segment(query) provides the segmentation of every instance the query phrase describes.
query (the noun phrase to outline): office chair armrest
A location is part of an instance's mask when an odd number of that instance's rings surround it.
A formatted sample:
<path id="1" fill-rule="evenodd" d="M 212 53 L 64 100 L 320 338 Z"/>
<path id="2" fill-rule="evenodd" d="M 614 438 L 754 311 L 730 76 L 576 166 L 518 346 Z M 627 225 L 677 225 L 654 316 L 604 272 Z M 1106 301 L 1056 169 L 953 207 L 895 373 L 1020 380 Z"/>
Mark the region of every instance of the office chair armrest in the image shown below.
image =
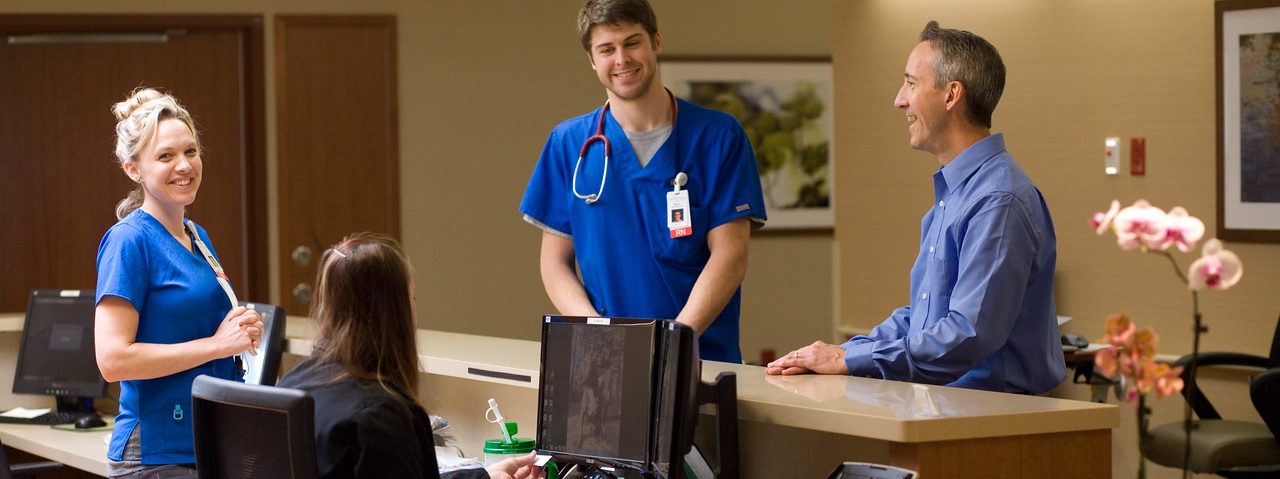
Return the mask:
<path id="1" fill-rule="evenodd" d="M 1191 406 L 1197 416 L 1202 419 L 1221 419 L 1221 416 L 1202 393 L 1200 387 L 1192 380 L 1190 364 L 1193 355 L 1186 355 L 1174 362 L 1174 366 L 1184 366 L 1181 376 L 1186 384 L 1181 393 Z M 1207 366 L 1237 366 L 1266 369 L 1268 364 L 1268 359 L 1259 356 L 1243 353 L 1221 352 L 1203 352 L 1198 355 L 1197 362 L 1197 369 Z"/>
<path id="2" fill-rule="evenodd" d="M 1259 414 L 1275 437 L 1280 438 L 1280 368 L 1271 368 L 1261 373 L 1254 378 L 1250 385 L 1250 392 L 1251 400 Z"/>
<path id="3" fill-rule="evenodd" d="M 60 470 L 65 466 L 61 463 L 49 461 L 42 461 L 38 462 L 34 462 L 11 465 L 10 471 L 15 479 L 26 478 L 32 477 L 38 474 Z"/>
<path id="4" fill-rule="evenodd" d="M 1260 356 L 1244 353 L 1222 352 L 1199 352 L 1197 363 L 1198 367 L 1209 366 L 1228 365 L 1254 367 L 1265 370 L 1268 366 L 1268 359 Z M 1188 367 L 1191 361 L 1192 355 L 1184 355 L 1172 364 L 1176 366 Z"/>

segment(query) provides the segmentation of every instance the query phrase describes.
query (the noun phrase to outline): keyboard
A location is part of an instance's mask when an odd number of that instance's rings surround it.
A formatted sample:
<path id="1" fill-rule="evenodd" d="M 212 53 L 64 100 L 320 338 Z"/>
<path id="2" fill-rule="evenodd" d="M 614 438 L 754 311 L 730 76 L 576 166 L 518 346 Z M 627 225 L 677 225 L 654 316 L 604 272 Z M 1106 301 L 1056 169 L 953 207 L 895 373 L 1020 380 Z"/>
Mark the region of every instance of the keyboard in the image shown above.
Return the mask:
<path id="1" fill-rule="evenodd" d="M 84 415 L 84 413 L 76 412 L 51 412 L 38 416 L 28 418 L 5 416 L 0 415 L 0 423 L 50 425 L 71 424 Z"/>

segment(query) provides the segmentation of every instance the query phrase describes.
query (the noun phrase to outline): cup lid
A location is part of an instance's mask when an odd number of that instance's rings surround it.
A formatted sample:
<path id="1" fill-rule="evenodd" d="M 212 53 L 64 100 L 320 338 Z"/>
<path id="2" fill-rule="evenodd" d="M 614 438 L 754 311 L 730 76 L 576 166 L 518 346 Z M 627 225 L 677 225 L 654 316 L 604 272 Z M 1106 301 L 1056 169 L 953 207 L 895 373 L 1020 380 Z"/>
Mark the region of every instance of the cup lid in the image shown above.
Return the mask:
<path id="1" fill-rule="evenodd" d="M 533 438 L 519 438 L 513 437 L 511 443 L 507 443 L 502 438 L 486 440 L 483 451 L 488 454 L 512 454 L 527 453 L 534 450 L 535 442 Z"/>

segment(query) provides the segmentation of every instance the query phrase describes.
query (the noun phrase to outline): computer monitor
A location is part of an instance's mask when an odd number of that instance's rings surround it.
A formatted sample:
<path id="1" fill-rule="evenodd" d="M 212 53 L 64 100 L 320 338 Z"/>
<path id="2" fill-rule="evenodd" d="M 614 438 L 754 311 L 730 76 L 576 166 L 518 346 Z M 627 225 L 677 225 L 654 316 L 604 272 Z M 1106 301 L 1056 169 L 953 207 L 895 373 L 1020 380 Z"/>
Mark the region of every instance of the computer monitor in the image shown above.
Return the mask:
<path id="1" fill-rule="evenodd" d="M 671 321 L 643 319 L 545 316 L 542 331 L 542 364 L 539 393 L 538 448 L 559 463 L 582 464 L 600 467 L 617 478 L 683 479 L 683 458 L 692 446 L 697 413 L 696 396 L 701 376 L 694 331 L 685 325 Z"/>
<path id="2" fill-rule="evenodd" d="M 96 362 L 94 334 L 95 295 L 93 290 L 41 290 L 30 292 L 12 392 L 16 394 L 38 394 L 58 397 L 58 411 L 92 413 L 92 399 L 106 396 L 108 383 L 102 377 Z"/>

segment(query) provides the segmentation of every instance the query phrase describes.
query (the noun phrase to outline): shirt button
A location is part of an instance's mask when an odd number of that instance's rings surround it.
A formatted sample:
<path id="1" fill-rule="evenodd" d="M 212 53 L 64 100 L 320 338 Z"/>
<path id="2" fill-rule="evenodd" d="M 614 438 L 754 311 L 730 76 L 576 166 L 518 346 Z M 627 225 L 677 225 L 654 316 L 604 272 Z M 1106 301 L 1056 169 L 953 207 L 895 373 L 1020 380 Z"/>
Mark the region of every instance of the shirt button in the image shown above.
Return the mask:
<path id="1" fill-rule="evenodd" d="M 927 299 L 927 293 L 922 293 L 921 298 L 923 299 Z"/>
<path id="2" fill-rule="evenodd" d="M 934 247 L 930 247 L 929 250 L 930 253 L 932 254 L 934 251 Z"/>
<path id="3" fill-rule="evenodd" d="M 945 200 L 941 200 L 943 201 L 939 201 L 939 206 L 945 206 Z"/>

